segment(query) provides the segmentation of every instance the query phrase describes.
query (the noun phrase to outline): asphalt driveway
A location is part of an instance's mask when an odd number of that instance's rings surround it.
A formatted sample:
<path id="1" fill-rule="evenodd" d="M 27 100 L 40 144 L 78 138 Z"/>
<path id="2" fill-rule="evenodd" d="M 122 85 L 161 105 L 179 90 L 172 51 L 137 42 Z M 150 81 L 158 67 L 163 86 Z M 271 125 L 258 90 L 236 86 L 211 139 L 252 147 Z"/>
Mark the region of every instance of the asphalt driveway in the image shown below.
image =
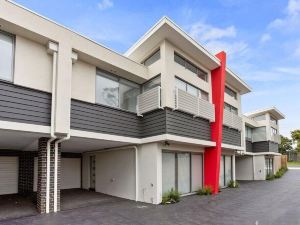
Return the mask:
<path id="1" fill-rule="evenodd" d="M 300 170 L 289 170 L 285 176 L 280 179 L 272 181 L 266 181 L 248 182 L 242 183 L 240 188 L 223 190 L 219 195 L 206 197 L 190 196 L 183 198 L 181 202 L 173 205 L 163 206 L 160 205 L 156 206 L 147 204 L 137 203 L 132 201 L 122 200 L 105 204 L 89 206 L 71 210 L 63 211 L 55 214 L 31 216 L 13 220 L 5 221 L 0 224 L 16 224 L 20 225 L 28 224 L 41 225 L 39 224 L 52 225 L 61 224 L 65 225 L 70 224 L 86 225 L 103 224 L 112 225 L 116 224 L 129 225 L 138 224 L 142 225 L 175 224 L 180 224 L 184 225 L 193 224 L 222 225 L 277 225 L 300 225 Z"/>

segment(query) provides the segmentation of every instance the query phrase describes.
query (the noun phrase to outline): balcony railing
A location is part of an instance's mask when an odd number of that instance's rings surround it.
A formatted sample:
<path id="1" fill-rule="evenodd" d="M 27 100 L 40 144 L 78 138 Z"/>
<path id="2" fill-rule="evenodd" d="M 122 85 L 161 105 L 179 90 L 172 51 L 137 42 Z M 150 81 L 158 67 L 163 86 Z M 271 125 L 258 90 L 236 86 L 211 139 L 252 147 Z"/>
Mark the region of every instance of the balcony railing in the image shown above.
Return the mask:
<path id="1" fill-rule="evenodd" d="M 237 129 L 237 130 L 241 131 L 242 129 L 242 118 L 239 116 L 229 111 L 224 109 L 224 111 L 223 124 L 231 128 Z"/>
<path id="2" fill-rule="evenodd" d="M 281 138 L 279 134 L 272 134 L 271 137 L 271 141 L 272 141 L 279 144 L 281 143 Z"/>
<path id="3" fill-rule="evenodd" d="M 160 86 L 153 88 L 137 96 L 137 114 L 138 116 L 142 116 L 145 113 L 158 109 L 162 108 L 161 105 L 161 87 Z"/>
<path id="4" fill-rule="evenodd" d="M 194 115 L 196 117 L 201 117 L 207 119 L 211 122 L 215 122 L 215 109 L 214 105 L 207 101 L 195 96 L 190 94 L 185 91 L 184 91 L 177 88 L 175 90 L 175 109 L 178 110 Z"/>

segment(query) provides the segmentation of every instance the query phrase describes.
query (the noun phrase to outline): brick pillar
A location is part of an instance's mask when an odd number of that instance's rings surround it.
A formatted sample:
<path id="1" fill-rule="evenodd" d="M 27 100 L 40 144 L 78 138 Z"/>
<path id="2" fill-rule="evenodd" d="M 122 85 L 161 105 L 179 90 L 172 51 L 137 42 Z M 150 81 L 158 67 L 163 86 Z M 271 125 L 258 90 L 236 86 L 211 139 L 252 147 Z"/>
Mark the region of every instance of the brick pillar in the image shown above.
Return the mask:
<path id="1" fill-rule="evenodd" d="M 50 139 L 48 138 L 43 137 L 39 139 L 38 148 L 38 176 L 37 199 L 37 208 L 40 213 L 46 213 L 46 200 L 47 178 L 47 141 Z M 49 201 L 49 212 L 53 212 L 54 210 L 54 144 L 51 144 L 50 153 L 50 178 Z M 61 155 L 60 150 L 60 146 L 59 144 L 58 151 L 58 181 L 57 198 L 58 212 L 60 209 L 60 161 Z"/>

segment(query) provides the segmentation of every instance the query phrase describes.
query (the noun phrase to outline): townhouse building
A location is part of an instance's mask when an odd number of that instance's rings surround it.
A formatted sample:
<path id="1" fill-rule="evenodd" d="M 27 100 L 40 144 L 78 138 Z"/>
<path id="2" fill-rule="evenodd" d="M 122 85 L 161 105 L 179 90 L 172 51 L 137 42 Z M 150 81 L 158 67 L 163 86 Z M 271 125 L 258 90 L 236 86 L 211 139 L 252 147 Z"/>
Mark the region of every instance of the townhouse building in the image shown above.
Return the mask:
<path id="1" fill-rule="evenodd" d="M 245 129 L 245 150 L 237 157 L 236 164 L 236 178 L 239 180 L 265 180 L 268 176 L 273 175 L 281 168 L 281 155 L 278 150 L 281 140 L 279 132 L 279 121 L 286 117 L 275 107 L 265 108 L 254 112 L 247 113 L 243 116 L 243 120 Z"/>
<path id="2" fill-rule="evenodd" d="M 246 146 L 253 146 L 252 151 L 258 150 L 255 137 L 250 144 L 244 140 L 245 132 L 241 107 L 241 96 L 251 91 L 250 87 L 231 70 L 226 66 L 226 55 L 223 51 L 214 56 L 204 48 L 167 17 L 161 19 L 123 55 L 105 47 L 75 32 L 8 0 L 1 0 L 0 5 L 0 181 L 0 195 L 19 193 L 23 195 L 36 196 L 38 212 L 44 213 L 60 211 L 61 197 L 60 190 L 78 188 L 148 203 L 159 204 L 163 194 L 173 188 L 184 195 L 194 193 L 203 186 L 211 186 L 214 193 L 218 193 L 219 187 L 225 187 L 229 181 L 236 179 L 236 155 L 244 150 Z M 252 120 L 256 114 L 251 114 L 248 120 L 249 126 L 259 127 L 262 122 Z M 271 110 L 265 113 L 279 119 L 278 115 Z M 273 149 L 270 138 L 266 140 L 269 149 Z"/>

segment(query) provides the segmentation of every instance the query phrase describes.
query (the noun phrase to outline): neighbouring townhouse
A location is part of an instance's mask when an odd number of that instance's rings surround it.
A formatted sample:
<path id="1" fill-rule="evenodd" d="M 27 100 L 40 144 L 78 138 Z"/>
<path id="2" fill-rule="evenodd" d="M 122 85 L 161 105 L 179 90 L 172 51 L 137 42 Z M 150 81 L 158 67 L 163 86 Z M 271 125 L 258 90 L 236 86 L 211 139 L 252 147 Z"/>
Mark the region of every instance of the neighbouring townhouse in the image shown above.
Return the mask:
<path id="1" fill-rule="evenodd" d="M 274 175 L 281 167 L 281 155 L 278 151 L 278 145 L 280 144 L 281 140 L 279 133 L 279 125 L 278 121 L 286 117 L 275 107 L 270 108 L 265 109 L 254 111 L 256 112 L 247 113 L 243 116 L 243 120 L 245 125 L 245 148 L 236 159 L 236 179 L 241 180 L 265 180 L 267 176 Z"/>
<path id="2" fill-rule="evenodd" d="M 115 52 L 75 32 L 29 10 L 11 1 L 1 0 L 0 9 L 0 195 L 4 195 L 17 193 L 30 196 L 36 193 L 38 212 L 45 213 L 59 211 L 61 206 L 61 195 L 60 190 L 78 188 L 148 203 L 159 204 L 164 193 L 172 188 L 185 195 L 194 193 L 204 185 L 212 187 L 214 193 L 218 193 L 219 187 L 225 187 L 230 181 L 252 175 L 253 169 L 259 162 L 262 170 L 257 176 L 265 176 L 264 167 L 265 160 L 271 160 L 278 145 L 277 135 L 271 135 L 273 128 L 278 130 L 277 120 L 284 118 L 276 109 L 263 110 L 242 117 L 241 96 L 251 91 L 250 87 L 226 66 L 226 55 L 223 51 L 214 56 L 189 36 L 168 18 L 164 17 L 156 24 L 123 55 Z"/>

